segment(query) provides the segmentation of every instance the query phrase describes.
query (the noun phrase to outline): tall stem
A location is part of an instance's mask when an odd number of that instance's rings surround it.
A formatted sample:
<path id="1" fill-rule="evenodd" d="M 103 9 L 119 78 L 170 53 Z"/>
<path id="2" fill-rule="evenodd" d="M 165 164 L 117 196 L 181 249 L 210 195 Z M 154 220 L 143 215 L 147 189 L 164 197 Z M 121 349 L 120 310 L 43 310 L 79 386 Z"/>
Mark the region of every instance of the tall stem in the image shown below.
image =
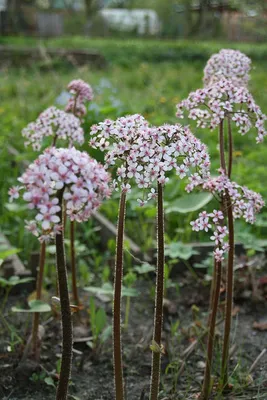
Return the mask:
<path id="1" fill-rule="evenodd" d="M 124 389 L 123 376 L 122 359 L 121 336 L 121 293 L 122 289 L 123 267 L 123 256 L 124 228 L 125 223 L 126 201 L 126 193 L 122 191 L 120 199 L 117 230 L 116 249 L 115 269 L 114 278 L 114 293 L 113 316 L 113 341 L 114 371 L 115 388 L 116 400 L 124 400 Z"/>
<path id="2" fill-rule="evenodd" d="M 201 399 L 204 400 L 208 400 L 211 388 L 210 385 L 211 371 L 213 356 L 213 351 L 215 332 L 216 320 L 217 312 L 219 301 L 220 294 L 221 274 L 222 267 L 221 262 L 215 262 L 215 269 L 216 273 L 214 278 L 212 296 L 211 295 L 212 303 L 211 313 L 209 317 L 209 327 L 207 348 L 206 367 L 205 369 L 204 380 L 202 388 Z"/>
<path id="3" fill-rule="evenodd" d="M 228 177 L 230 180 L 232 171 L 233 155 L 233 140 L 231 124 L 231 120 L 229 116 L 228 117 Z"/>
<path id="4" fill-rule="evenodd" d="M 230 196 L 227 190 L 226 195 L 227 216 L 228 220 L 229 241 L 228 266 L 227 271 L 226 294 L 225 319 L 224 334 L 223 350 L 222 357 L 222 365 L 221 374 L 223 387 L 227 386 L 228 380 L 228 360 L 229 354 L 230 336 L 232 315 L 233 295 L 234 273 L 234 225 L 233 210 Z M 230 179 L 231 175 L 233 154 L 233 143 L 231 127 L 230 119 L 228 117 L 228 144 L 229 154 L 228 159 L 229 163 L 228 170 L 228 176 Z"/>
<path id="5" fill-rule="evenodd" d="M 41 300 L 42 294 L 43 279 L 44 271 L 45 260 L 46 250 L 46 245 L 44 241 L 43 243 L 42 241 L 40 250 L 39 269 L 36 284 L 36 300 Z M 35 358 L 37 358 L 38 332 L 40 313 L 34 313 L 33 319 L 32 334 L 32 347 Z"/>
<path id="6" fill-rule="evenodd" d="M 78 305 L 80 304 L 79 299 L 79 297 L 77 287 L 76 267 L 75 252 L 75 247 L 74 243 L 75 239 L 75 223 L 76 222 L 72 221 L 70 223 L 70 245 L 71 261 L 72 281 L 72 289 L 73 299 L 75 304 Z"/>
<path id="7" fill-rule="evenodd" d="M 62 348 L 62 357 L 59 381 L 57 389 L 56 400 L 66 400 L 68 393 L 68 387 L 71 369 L 72 355 L 72 323 L 70 305 L 68 289 L 66 264 L 64 244 L 64 233 L 62 228 L 61 233 L 56 235 L 56 261 L 58 277 L 58 283 L 61 309 L 62 327 L 62 335 L 63 339 Z M 58 193 L 59 204 L 61 208 L 58 214 L 61 225 L 63 221 L 63 197 L 64 187 Z"/>
<path id="8" fill-rule="evenodd" d="M 223 119 L 220 123 L 219 130 L 219 142 L 220 160 L 220 166 L 222 170 L 226 173 L 226 168 L 225 153 L 224 136 L 224 123 Z"/>
<path id="9" fill-rule="evenodd" d="M 153 340 L 159 346 L 158 351 L 153 350 L 152 357 L 152 369 L 151 373 L 150 394 L 150 400 L 157 400 L 158 396 L 160 380 L 161 358 L 161 350 L 160 352 L 162 330 L 163 314 L 163 307 L 164 285 L 164 261 L 165 263 L 164 254 L 164 222 L 163 199 L 163 186 L 158 182 L 158 196 L 157 219 L 157 249 L 158 253 L 157 260 L 157 267 L 156 290 L 155 307 Z"/>

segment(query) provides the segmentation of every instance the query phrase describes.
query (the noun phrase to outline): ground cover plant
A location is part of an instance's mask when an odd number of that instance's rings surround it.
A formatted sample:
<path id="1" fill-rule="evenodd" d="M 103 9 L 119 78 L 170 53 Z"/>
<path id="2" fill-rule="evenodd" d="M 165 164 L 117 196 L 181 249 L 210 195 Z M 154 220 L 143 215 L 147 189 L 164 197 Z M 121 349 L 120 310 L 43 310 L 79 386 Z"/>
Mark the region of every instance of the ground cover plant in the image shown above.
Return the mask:
<path id="1" fill-rule="evenodd" d="M 76 394 L 70 385 L 70 396 L 74 398 L 115 398 L 121 400 L 128 398 L 170 398 L 224 398 L 226 391 L 231 396 L 245 395 L 246 390 L 255 390 L 250 374 L 263 359 L 264 351 L 252 366 L 239 373 L 240 362 L 234 368 L 231 362 L 230 335 L 233 310 L 233 273 L 235 264 L 234 219 L 244 218 L 246 222 L 255 223 L 255 215 L 263 207 L 266 190 L 263 180 L 264 170 L 258 162 L 258 154 L 264 154 L 264 144 L 253 145 L 253 137 L 239 139 L 237 133 L 246 134 L 255 126 L 258 133 L 258 141 L 262 142 L 265 135 L 265 115 L 255 103 L 247 89 L 249 59 L 236 51 L 231 56 L 235 68 L 224 76 L 222 55 L 206 73 L 205 88 L 196 90 L 201 84 L 203 66 L 161 64 L 157 66 L 141 63 L 139 73 L 134 77 L 120 66 L 112 66 L 109 80 L 102 78 L 103 71 L 78 70 L 82 77 L 87 74 L 95 94 L 93 102 L 91 88 L 84 81 L 74 80 L 68 87 L 70 94 L 57 80 L 57 71 L 53 77 L 46 71 L 48 80 L 63 90 L 56 100 L 57 106 L 41 112 L 56 101 L 51 94 L 38 111 L 25 106 L 30 119 L 11 120 L 35 150 L 47 149 L 39 156 L 30 150 L 23 151 L 22 157 L 16 155 L 15 165 L 4 188 L 3 198 L 6 203 L 8 187 L 14 185 L 17 177 L 22 174 L 19 184 L 9 190 L 12 199 L 16 201 L 21 190 L 26 190 L 23 199 L 30 204 L 30 211 L 17 201 L 3 206 L 9 211 L 2 216 L 4 232 L 12 239 L 17 233 L 23 248 L 22 257 L 27 260 L 33 247 L 38 248 L 38 241 L 27 247 L 24 234 L 24 219 L 29 219 L 28 214 L 36 210 L 35 220 L 27 221 L 27 227 L 41 242 L 39 277 L 44 276 L 45 288 L 49 290 L 47 302 L 38 303 L 39 309 L 28 300 L 28 308 L 12 307 L 15 313 L 34 313 L 33 338 L 43 325 L 52 324 L 59 334 L 51 338 L 56 347 L 61 336 L 57 319 L 62 319 L 62 354 L 53 373 L 36 355 L 45 357 L 45 351 L 39 352 L 46 342 L 40 335 L 33 347 L 36 363 L 30 379 L 58 387 L 56 399 L 67 399 L 73 346 L 75 370 L 80 355 L 79 370 L 85 377 L 82 388 L 77 385 Z M 214 243 L 214 263 L 208 260 L 208 277 L 213 275 L 207 329 L 199 319 L 199 308 L 192 303 L 192 322 L 186 334 L 184 327 L 189 322 L 184 312 L 171 311 L 185 302 L 186 292 L 182 295 L 183 280 L 190 280 L 187 289 L 193 298 L 194 286 L 201 284 L 195 292 L 205 292 L 207 282 L 188 261 L 197 251 L 182 242 L 193 240 L 206 241 L 210 236 L 210 228 L 213 232 L 211 239 Z M 207 353 L 204 374 L 198 384 L 188 374 L 180 381 L 190 349 L 182 352 L 181 343 L 193 338 L 193 346 L 202 345 L 202 358 Z M 17 364 L 23 369 L 32 358 L 26 343 L 17 332 L 9 310 L 4 304 L 2 317 L 5 334 L 11 334 L 13 348 L 19 349 Z M 118 215 L 116 242 L 114 237 L 100 250 L 100 235 L 92 218 L 95 210 L 112 191 L 112 198 L 103 204 L 101 211 L 115 224 Z M 236 238 L 243 229 L 252 240 L 247 246 L 246 263 L 258 251 L 262 251 L 265 223 L 264 214 L 257 228 L 248 231 L 245 224 L 235 226 Z M 151 375 L 150 389 L 137 384 L 134 390 L 129 389 L 134 383 L 132 360 L 148 363 L 146 376 Z M 145 288 L 148 293 L 142 310 L 146 323 L 134 319 L 136 304 Z M 248 269 L 247 279 L 257 293 L 260 289 L 264 298 L 264 274 L 260 285 L 255 283 L 255 270 Z M 71 290 L 75 305 L 70 304 L 65 249 L 66 244 L 71 248 L 67 263 L 72 271 Z M 132 245 L 124 239 L 124 230 L 141 246 L 141 253 L 134 255 Z M 183 278 L 171 275 L 179 261 L 189 268 Z M 257 382 L 258 398 L 264 398 L 265 375 L 261 374 Z M 49 313 L 50 306 L 52 302 L 54 318 L 36 319 L 42 307 Z M 188 68 L 191 74 L 176 91 L 177 70 L 188 77 Z M 103 386 L 94 386 L 94 380 L 101 376 L 102 361 L 106 364 Z M 192 132 L 177 121 L 185 107 L 190 115 L 181 122 L 190 125 Z M 42 279 L 38 279 L 34 299 L 41 301 L 46 290 L 40 293 Z M 127 324 L 122 325 L 123 297 L 127 297 Z M 224 119 L 227 123 L 228 163 L 225 158 Z M 225 319 L 223 340 L 218 339 L 216 328 Z M 149 320 L 150 324 L 138 346 L 136 337 Z M 4 132 L 10 133 L 10 121 L 4 112 Z M 22 150 L 23 138 L 15 131 L 17 148 Z M 77 73 L 66 69 L 64 80 L 77 77 Z M 3 151 L 6 158 L 15 149 L 10 143 Z M 251 165 L 255 166 L 253 182 L 246 174 Z M 59 142 L 70 137 L 70 141 L 65 148 L 57 147 Z M 219 127 L 219 147 L 215 134 L 208 129 Z M 75 343 L 87 343 L 87 350 L 75 348 Z M 140 90 L 148 86 L 145 98 L 140 101 Z M 225 314 L 222 309 L 221 291 L 225 292 Z M 22 101 L 24 92 L 12 82 Z M 112 384 L 112 359 L 114 363 L 115 391 Z M 159 77 L 168 69 L 167 79 L 161 83 Z M 75 236 L 73 221 L 82 222 L 89 219 L 89 223 L 76 224 Z M 113 347 L 110 342 L 111 330 L 109 324 L 113 324 Z M 81 289 L 88 285 L 89 300 Z M 111 311 L 105 304 L 110 305 L 113 298 L 112 317 L 107 317 Z M 51 254 L 56 254 L 56 275 Z M 46 80 L 41 87 L 45 95 L 48 84 Z M 198 85 L 192 85 L 191 76 L 197 77 Z M 225 258 L 228 264 L 227 274 L 223 273 Z M 87 378 L 93 374 L 92 391 Z M 72 342 L 72 318 L 74 323 L 74 346 Z M 262 190 L 263 198 L 251 190 Z M 262 105 L 262 97 L 258 92 L 257 102 Z M 114 297 L 111 283 L 114 270 Z M 264 332 L 264 324 L 260 323 L 256 326 Z M 130 354 L 125 341 L 125 337 L 129 339 Z M 100 163 L 111 172 L 111 179 Z M 72 147 L 84 143 L 81 150 Z M 199 266 L 206 268 L 203 257 Z M 196 216 L 205 205 L 207 210 Z M 3 384 L 3 395 L 9 395 Z M 197 128 L 190 120 L 198 120 Z M 153 304 L 155 300 L 155 312 L 153 324 Z M 194 90 L 186 101 L 181 100 Z M 84 371 L 84 365 L 89 359 L 89 365 Z M 178 111 L 175 117 L 175 107 L 178 102 Z M 236 182 L 231 181 L 232 170 Z M 249 159 L 248 153 L 257 155 Z M 22 130 L 31 120 L 35 121 Z M 220 312 L 222 319 L 215 319 Z M 128 90 L 122 83 L 128 82 Z M 20 71 L 22 78 L 26 71 Z M 6 107 L 12 107 L 7 100 Z"/>

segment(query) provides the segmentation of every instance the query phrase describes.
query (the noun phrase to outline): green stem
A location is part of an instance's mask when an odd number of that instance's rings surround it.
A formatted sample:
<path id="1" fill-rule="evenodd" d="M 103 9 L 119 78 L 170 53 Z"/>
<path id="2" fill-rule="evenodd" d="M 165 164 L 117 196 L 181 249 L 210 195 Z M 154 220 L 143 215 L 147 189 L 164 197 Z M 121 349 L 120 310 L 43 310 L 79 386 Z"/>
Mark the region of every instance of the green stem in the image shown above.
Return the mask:
<path id="1" fill-rule="evenodd" d="M 124 400 L 124 391 L 123 374 L 122 359 L 121 336 L 121 295 L 122 289 L 123 267 L 123 253 L 124 231 L 125 220 L 126 204 L 126 193 L 122 191 L 120 199 L 117 230 L 116 249 L 115 269 L 114 278 L 114 293 L 113 316 L 113 345 L 114 367 L 115 393 L 116 400 Z"/>
<path id="2" fill-rule="evenodd" d="M 40 250 L 39 269 L 37 277 L 36 286 L 36 300 L 41 300 L 42 294 L 43 278 L 44 272 L 45 258 L 46 250 L 46 246 L 45 242 L 42 242 Z M 38 329 L 39 325 L 40 313 L 34 313 L 33 319 L 32 332 L 32 347 L 35 358 L 37 358 L 38 338 Z"/>
<path id="3" fill-rule="evenodd" d="M 62 335 L 63 339 L 62 348 L 62 357 L 59 381 L 57 389 L 56 400 L 66 400 L 68 395 L 68 386 L 71 372 L 72 352 L 72 323 L 70 305 L 68 289 L 67 274 L 65 254 L 64 243 L 64 233 L 62 228 L 61 233 L 56 235 L 56 260 L 58 279 L 58 283 L 61 309 L 62 327 Z M 58 214 L 61 225 L 63 221 L 63 197 L 64 187 L 58 193 L 59 204 L 61 208 Z"/>
<path id="4" fill-rule="evenodd" d="M 157 219 L 158 230 L 157 235 L 157 245 L 158 249 L 157 264 L 156 292 L 155 304 L 154 327 L 153 339 L 155 343 L 159 346 L 158 351 L 153 350 L 152 357 L 152 369 L 151 373 L 150 394 L 150 400 L 157 400 L 158 398 L 160 380 L 161 358 L 161 350 L 160 352 L 163 318 L 163 307 L 164 285 L 164 265 L 165 261 L 164 254 L 164 222 L 163 199 L 163 186 L 158 182 L 158 196 Z"/>
<path id="5" fill-rule="evenodd" d="M 75 250 L 75 222 L 71 220 L 70 225 L 70 245 L 71 261 L 72 281 L 72 288 L 73 300 L 76 305 L 80 304 L 77 286 L 77 273 L 76 269 Z"/>
<path id="6" fill-rule="evenodd" d="M 208 336 L 207 351 L 206 364 L 204 378 L 201 395 L 201 400 L 208 400 L 209 398 L 211 387 L 210 388 L 211 376 L 211 371 L 213 356 L 213 352 L 215 332 L 216 320 L 220 294 L 221 277 L 221 273 L 222 267 L 221 262 L 217 262 L 215 265 L 215 273 L 212 292 L 211 297 L 211 313 L 209 317 L 209 327 Z"/>

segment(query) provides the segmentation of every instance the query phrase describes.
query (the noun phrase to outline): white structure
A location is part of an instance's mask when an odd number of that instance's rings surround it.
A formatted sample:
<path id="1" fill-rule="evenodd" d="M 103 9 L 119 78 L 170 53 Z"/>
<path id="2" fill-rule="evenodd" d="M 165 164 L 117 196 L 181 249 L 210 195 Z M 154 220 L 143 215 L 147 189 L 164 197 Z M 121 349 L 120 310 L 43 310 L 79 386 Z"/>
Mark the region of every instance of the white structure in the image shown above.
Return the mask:
<path id="1" fill-rule="evenodd" d="M 147 34 L 151 35 L 155 35 L 159 33 L 161 28 L 160 21 L 157 14 L 154 10 L 146 9 L 135 9 L 131 10 L 121 9 L 111 9 L 108 8 L 100 10 L 99 13 L 102 17 L 108 26 L 113 29 L 118 31 L 129 32 L 136 30 L 137 34 L 142 35 Z"/>
<path id="2" fill-rule="evenodd" d="M 7 7 L 7 1 L 5 0 L 0 0 L 0 11 L 5 11 Z"/>

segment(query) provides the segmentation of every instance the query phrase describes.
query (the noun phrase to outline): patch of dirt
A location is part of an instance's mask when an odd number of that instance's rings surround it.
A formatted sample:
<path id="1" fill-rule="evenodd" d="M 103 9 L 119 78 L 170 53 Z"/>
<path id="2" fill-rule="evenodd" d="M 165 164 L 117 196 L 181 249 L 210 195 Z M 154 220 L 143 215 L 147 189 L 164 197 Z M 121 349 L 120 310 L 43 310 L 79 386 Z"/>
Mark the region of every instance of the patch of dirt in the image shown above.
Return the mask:
<path id="1" fill-rule="evenodd" d="M 199 343 L 190 357 L 183 363 L 185 349 L 201 337 L 206 327 L 209 293 L 209 288 L 200 281 L 197 282 L 186 272 L 183 276 L 176 276 L 173 281 L 180 283 L 180 291 L 168 290 L 168 301 L 165 307 L 163 341 L 166 353 L 162 357 L 162 388 L 161 399 L 170 400 L 193 399 L 193 395 L 199 391 L 204 373 L 205 351 L 205 336 Z M 233 319 L 231 346 L 236 345 L 230 363 L 231 382 L 235 384 L 234 391 L 224 399 L 267 399 L 267 352 L 248 379 L 248 371 L 256 358 L 267 345 L 267 330 L 262 331 L 253 329 L 253 322 L 267 322 L 267 312 L 266 301 L 252 303 L 250 298 L 244 299 L 238 295 L 235 300 L 235 315 Z M 41 350 L 41 368 L 32 361 L 27 361 L 21 367 L 19 363 L 22 349 L 18 344 L 13 352 L 10 346 L 11 335 L 2 324 L 0 330 L 0 400 L 53 400 L 55 396 L 55 388 L 36 378 L 44 371 L 52 374 L 56 381 L 56 365 L 61 352 L 61 332 L 59 318 L 51 318 L 45 322 L 45 334 Z M 149 391 L 151 353 L 149 346 L 152 340 L 154 301 L 150 294 L 152 281 L 144 280 L 139 285 L 140 296 L 131 300 L 131 310 L 128 331 L 123 330 L 123 358 L 127 400 L 147 400 Z M 114 400 L 113 383 L 112 342 L 110 338 L 105 344 L 100 354 L 96 357 L 90 348 L 84 343 L 75 343 L 70 394 L 81 400 Z M 5 317 L 10 326 L 15 326 L 19 335 L 26 341 L 30 332 L 31 319 L 21 314 L 12 314 L 9 308 L 5 310 Z M 219 373 L 220 367 L 219 352 L 222 345 L 222 324 L 217 326 L 218 332 L 215 353 L 214 372 Z M 91 332 L 85 318 L 87 311 L 83 311 L 80 319 L 82 324 L 81 335 L 90 336 Z M 97 305 L 105 308 L 110 323 L 111 321 L 111 304 L 97 301 Z M 23 295 L 9 297 L 9 307 L 17 303 Z M 90 304 L 87 295 L 83 299 L 84 304 Z M 183 364 L 184 372 L 177 374 Z M 219 310 L 218 321 L 223 317 Z M 245 382 L 252 381 L 245 389 Z M 75 327 L 78 317 L 74 316 Z M 221 302 L 225 301 L 222 293 Z M 37 374 L 33 380 L 33 372 Z M 177 390 L 173 393 L 175 385 Z"/>

